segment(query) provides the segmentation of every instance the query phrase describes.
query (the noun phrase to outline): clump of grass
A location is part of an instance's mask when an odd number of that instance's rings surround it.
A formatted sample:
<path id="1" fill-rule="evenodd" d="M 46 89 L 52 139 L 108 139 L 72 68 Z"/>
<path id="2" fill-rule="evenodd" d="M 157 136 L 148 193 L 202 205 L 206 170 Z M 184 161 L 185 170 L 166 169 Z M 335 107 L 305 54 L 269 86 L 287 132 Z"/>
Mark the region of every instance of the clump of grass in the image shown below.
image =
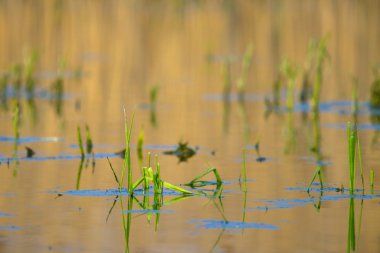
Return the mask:
<path id="1" fill-rule="evenodd" d="M 328 34 L 318 41 L 315 54 L 316 62 L 315 78 L 313 86 L 312 103 L 312 107 L 313 111 L 319 111 L 320 96 L 322 83 L 323 79 L 323 70 L 325 61 L 329 56 L 329 54 L 327 48 L 327 43 L 330 37 L 330 35 Z"/>
<path id="2" fill-rule="evenodd" d="M 253 44 L 249 44 L 243 56 L 242 65 L 242 70 L 240 78 L 238 79 L 237 86 L 238 93 L 241 100 L 243 99 L 243 97 L 246 87 L 248 79 L 249 70 L 252 64 L 253 53 L 254 49 Z"/>
<path id="3" fill-rule="evenodd" d="M 294 90 L 298 73 L 298 67 L 287 59 L 286 58 L 282 61 L 280 69 L 283 74 L 287 79 L 287 90 L 286 103 L 286 107 L 288 111 L 292 111 L 294 106 Z"/>
<path id="4" fill-rule="evenodd" d="M 375 193 L 374 192 L 374 171 L 372 170 L 370 170 L 370 184 L 371 194 Z"/>
<path id="5" fill-rule="evenodd" d="M 148 167 L 144 167 L 143 170 L 142 177 L 133 183 L 132 178 L 131 154 L 130 149 L 130 142 L 132 129 L 134 118 L 134 113 L 132 119 L 130 125 L 128 125 L 126 117 L 126 112 L 124 107 L 124 111 L 125 125 L 124 123 L 125 132 L 126 146 L 122 170 L 120 179 L 118 178 L 114 169 L 109 160 L 110 167 L 112 171 L 119 186 L 120 193 L 124 183 L 125 174 L 128 173 L 128 182 L 127 187 L 129 195 L 132 196 L 135 189 L 144 182 L 144 188 L 146 191 L 149 187 L 149 183 L 152 183 L 155 194 L 162 194 L 163 190 L 163 187 L 179 192 L 183 194 L 193 194 L 193 193 L 180 187 L 174 185 L 164 181 L 161 178 L 160 170 L 160 166 L 158 161 L 158 157 L 156 155 L 156 169 L 155 173 L 150 165 L 150 154 L 148 157 Z"/>
<path id="6" fill-rule="evenodd" d="M 364 179 L 362 162 L 362 158 L 360 144 L 359 137 L 358 137 L 356 125 L 353 126 L 352 130 L 350 121 L 347 126 L 348 138 L 348 145 L 349 167 L 349 176 L 350 194 L 354 194 L 355 188 L 356 163 L 356 154 L 358 153 L 359 162 L 360 170 L 362 184 L 363 194 L 364 192 Z"/>

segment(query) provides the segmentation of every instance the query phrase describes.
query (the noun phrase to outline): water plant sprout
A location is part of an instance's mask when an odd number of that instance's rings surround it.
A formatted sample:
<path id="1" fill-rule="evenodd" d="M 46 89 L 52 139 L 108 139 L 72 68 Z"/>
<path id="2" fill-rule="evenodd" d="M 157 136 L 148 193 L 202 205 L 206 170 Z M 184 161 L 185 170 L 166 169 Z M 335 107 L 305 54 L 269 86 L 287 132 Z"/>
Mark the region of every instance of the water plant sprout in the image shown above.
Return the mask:
<path id="1" fill-rule="evenodd" d="M 252 59 L 254 48 L 252 44 L 249 44 L 243 56 L 242 65 L 242 70 L 241 75 L 237 82 L 237 87 L 238 91 L 239 99 L 243 99 L 243 97 L 247 83 L 249 70 L 252 64 Z"/>
<path id="2" fill-rule="evenodd" d="M 325 61 L 329 56 L 329 54 L 327 48 L 327 43 L 331 35 L 327 34 L 317 43 L 316 52 L 316 57 L 315 55 L 316 61 L 316 70 L 312 96 L 312 107 L 313 111 L 318 111 L 319 109 L 320 97 L 321 89 L 323 78 L 323 69 Z"/>
<path id="3" fill-rule="evenodd" d="M 374 171 L 372 170 L 370 170 L 370 184 L 371 192 L 373 195 L 374 191 Z"/>
<path id="4" fill-rule="evenodd" d="M 292 111 L 294 106 L 294 98 L 293 100 L 295 84 L 298 74 L 298 67 L 296 66 L 287 59 L 285 58 L 282 62 L 280 68 L 281 72 L 285 75 L 288 81 L 287 84 L 286 108 L 288 111 Z"/>

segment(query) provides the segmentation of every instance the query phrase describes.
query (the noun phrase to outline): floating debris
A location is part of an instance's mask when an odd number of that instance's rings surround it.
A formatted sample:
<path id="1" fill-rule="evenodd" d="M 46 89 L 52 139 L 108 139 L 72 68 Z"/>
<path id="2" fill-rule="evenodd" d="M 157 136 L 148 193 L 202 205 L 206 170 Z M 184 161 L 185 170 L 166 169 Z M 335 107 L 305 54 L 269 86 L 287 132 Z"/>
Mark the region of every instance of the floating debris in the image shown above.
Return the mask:
<path id="1" fill-rule="evenodd" d="M 187 142 L 181 142 L 181 140 L 178 144 L 178 147 L 174 150 L 164 151 L 163 153 L 167 155 L 174 155 L 178 157 L 180 163 L 181 162 L 185 162 L 190 158 L 196 154 L 197 146 L 194 150 L 190 147 L 189 147 Z"/>
<path id="2" fill-rule="evenodd" d="M 33 157 L 35 155 L 35 151 L 29 147 L 25 146 L 26 152 L 26 157 L 29 158 Z"/>

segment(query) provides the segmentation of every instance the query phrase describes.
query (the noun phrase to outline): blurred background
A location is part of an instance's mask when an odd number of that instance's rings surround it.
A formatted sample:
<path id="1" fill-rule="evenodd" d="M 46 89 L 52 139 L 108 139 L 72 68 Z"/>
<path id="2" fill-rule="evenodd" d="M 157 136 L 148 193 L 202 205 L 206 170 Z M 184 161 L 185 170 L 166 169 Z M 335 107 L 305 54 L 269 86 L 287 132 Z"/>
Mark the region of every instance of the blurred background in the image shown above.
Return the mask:
<path id="1" fill-rule="evenodd" d="M 345 123 L 355 120 L 367 128 L 360 133 L 366 174 L 379 165 L 377 137 L 378 123 L 368 112 L 372 84 L 376 77 L 373 73 L 380 61 L 380 1 L 363 0 L 330 1 L 264 0 L 192 0 L 90 0 L 0 0 L 0 73 L 2 80 L 0 120 L 0 212 L 12 217 L 0 217 L 0 248 L 0 252 L 47 251 L 117 252 L 124 249 L 120 210 L 116 211 L 106 225 L 105 220 L 113 198 L 87 197 L 63 197 L 55 199 L 56 193 L 75 189 L 77 185 L 79 154 L 76 128 L 88 125 L 94 145 L 95 166 L 82 171 L 80 189 L 104 189 L 117 187 L 105 157 L 124 148 L 124 105 L 129 121 L 135 112 L 132 145 L 136 179 L 139 171 L 136 150 L 138 134 L 144 130 L 144 156 L 148 151 L 159 155 L 163 177 L 175 184 L 185 183 L 210 166 L 218 167 L 223 179 L 234 182 L 229 188 L 240 189 L 236 181 L 240 175 L 242 149 L 246 147 L 249 170 L 250 189 L 258 199 L 250 198 L 248 207 L 255 207 L 260 198 L 277 198 L 306 197 L 304 193 L 285 192 L 285 188 L 309 182 L 317 162 L 327 166 L 324 175 L 327 182 L 347 185 L 348 167 Z M 161 218 L 162 229 L 157 232 L 146 226 L 146 219 L 137 219 L 131 241 L 132 252 L 207 252 L 211 249 L 217 252 L 245 252 L 255 250 L 266 252 L 339 252 L 346 249 L 348 203 L 343 202 L 318 214 L 311 206 L 308 210 L 292 208 L 267 214 L 251 212 L 251 220 L 280 224 L 280 229 L 275 231 L 247 230 L 243 233 L 227 232 L 217 246 L 213 245 L 220 231 L 199 229 L 188 220 L 212 218 L 220 219 L 218 211 L 204 200 L 199 198 L 170 207 L 176 211 Z M 308 68 L 309 45 L 325 40 L 328 53 L 323 68 L 321 103 L 328 108 L 315 117 L 298 99 L 304 90 L 304 70 Z M 377 252 L 379 229 L 372 225 L 378 214 L 378 203 L 371 202 L 364 216 L 360 240 L 361 252 Z M 294 99 L 294 113 L 288 113 L 285 107 L 287 80 L 280 67 L 286 58 L 299 70 L 292 95 Z M 199 150 L 187 163 L 179 163 L 175 157 L 162 155 L 163 151 L 175 147 L 180 140 Z M 233 219 L 241 216 L 242 195 L 225 197 L 226 215 Z M 271 111 L 271 104 L 277 79 L 281 82 L 279 107 Z M 361 112 L 353 119 L 351 112 L 353 93 L 357 98 Z M 26 152 L 23 146 L 32 147 L 36 159 L 25 159 Z M 33 93 L 28 93 L 28 75 L 34 79 Z M 114 166 L 120 171 L 123 160 L 113 157 Z M 239 99 L 239 83 L 244 78 L 243 99 Z M 268 160 L 261 164 L 255 159 L 262 155 Z M 310 238 L 300 242 L 305 233 L 310 233 Z M 21 92 L 16 91 L 19 76 Z M 251 57 L 245 71 L 245 59 Z M 260 143 L 260 153 L 253 147 Z M 15 114 L 19 118 L 15 128 Z"/>

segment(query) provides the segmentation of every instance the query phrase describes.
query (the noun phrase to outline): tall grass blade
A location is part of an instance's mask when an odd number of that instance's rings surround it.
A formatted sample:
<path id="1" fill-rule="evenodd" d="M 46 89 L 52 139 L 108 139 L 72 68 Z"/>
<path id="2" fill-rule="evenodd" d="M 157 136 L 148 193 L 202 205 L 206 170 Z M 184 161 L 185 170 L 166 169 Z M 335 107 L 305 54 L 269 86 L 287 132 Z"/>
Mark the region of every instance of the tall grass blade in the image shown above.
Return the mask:
<path id="1" fill-rule="evenodd" d="M 124 114 L 124 120 L 125 136 L 126 146 L 124 159 L 123 164 L 121 179 L 121 185 L 123 185 L 126 171 L 127 171 L 128 175 L 128 188 L 129 194 L 132 194 L 132 173 L 131 160 L 130 143 L 132 128 L 134 120 L 134 116 L 135 114 L 133 113 L 131 121 L 130 126 L 128 126 L 126 112 L 125 107 L 123 108 Z"/>
<path id="2" fill-rule="evenodd" d="M 350 250 L 355 251 L 356 247 L 355 225 L 355 215 L 354 198 L 350 198 L 349 216 L 348 225 L 348 233 L 347 248 L 347 252 L 349 253 L 352 251 Z"/>
<path id="3" fill-rule="evenodd" d="M 121 185 L 116 173 L 108 157 L 107 158 L 108 162 L 111 169 L 113 173 L 115 179 L 119 187 L 120 190 L 122 186 L 123 185 Z"/>
<path id="4" fill-rule="evenodd" d="M 370 182 L 371 194 L 375 193 L 374 192 L 374 172 L 372 169 L 370 172 Z"/>
<path id="5" fill-rule="evenodd" d="M 83 159 L 85 155 L 83 146 L 81 134 L 81 130 L 79 126 L 77 126 L 77 134 L 78 144 L 80 151 L 81 156 Z"/>
<path id="6" fill-rule="evenodd" d="M 359 138 L 359 135 L 357 135 L 357 144 L 358 156 L 359 162 L 360 172 L 362 184 L 363 195 L 364 194 L 365 186 L 363 170 L 362 160 L 361 149 Z"/>

